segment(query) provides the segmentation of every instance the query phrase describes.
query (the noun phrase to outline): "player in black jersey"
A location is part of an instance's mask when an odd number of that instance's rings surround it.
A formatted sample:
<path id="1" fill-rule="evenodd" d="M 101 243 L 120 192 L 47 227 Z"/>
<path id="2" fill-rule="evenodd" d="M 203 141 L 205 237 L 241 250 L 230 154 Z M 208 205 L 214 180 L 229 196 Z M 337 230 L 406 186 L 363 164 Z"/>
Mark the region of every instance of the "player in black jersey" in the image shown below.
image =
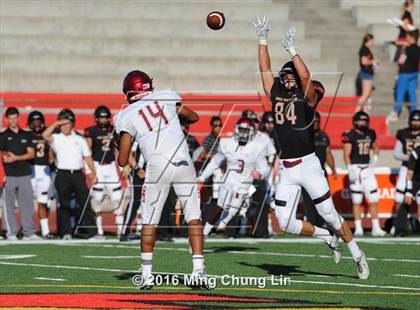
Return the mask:
<path id="1" fill-rule="evenodd" d="M 105 106 L 98 106 L 94 112 L 96 125 L 85 129 L 85 135 L 88 145 L 92 151 L 92 155 L 97 175 L 98 181 L 92 188 L 93 203 L 94 209 L 97 215 L 96 220 L 98 228 L 98 234 L 103 236 L 102 219 L 102 214 L 103 210 L 102 205 L 104 197 L 104 191 L 106 190 L 112 205 L 112 210 L 116 216 L 115 221 L 117 228 L 117 235 L 120 236 L 123 219 L 123 213 L 121 208 L 122 193 L 120 183 L 120 178 L 117 170 L 118 168 L 115 162 L 115 154 L 111 147 L 114 143 L 113 138 L 114 127 L 111 123 L 111 111 Z"/>
<path id="2" fill-rule="evenodd" d="M 407 164 L 406 189 L 405 194 L 404 203 L 399 210 L 396 222 L 395 233 L 397 235 L 403 235 L 406 231 L 406 223 L 408 212 L 410 207 L 413 202 L 414 198 L 417 205 L 417 225 L 420 218 L 420 157 L 420 146 L 417 146 L 411 153 Z"/>
<path id="3" fill-rule="evenodd" d="M 406 189 L 406 183 L 408 167 L 408 161 L 413 150 L 420 146 L 420 110 L 415 110 L 410 113 L 408 123 L 408 127 L 398 130 L 396 136 L 397 140 L 394 147 L 394 158 L 402 161 L 402 166 L 400 167 L 398 179 L 396 185 L 396 193 L 395 197 L 397 216 L 395 222 L 395 227 L 391 228 L 391 233 L 398 235 L 402 233 L 403 227 L 409 206 L 405 205 L 402 206 Z"/>
<path id="4" fill-rule="evenodd" d="M 36 196 L 38 208 L 38 213 L 43 239 L 52 239 L 53 237 L 49 230 L 48 215 L 49 217 L 49 197 L 48 193 L 51 185 L 51 170 L 50 165 L 53 161 L 53 153 L 47 141 L 41 136 L 45 128 L 45 119 L 43 114 L 39 111 L 32 111 L 28 116 L 27 122 L 28 126 L 32 131 L 32 141 L 35 151 L 35 156 L 32 162 L 32 179 L 31 179 L 33 190 Z"/>
<path id="5" fill-rule="evenodd" d="M 379 152 L 379 147 L 376 141 L 376 134 L 374 130 L 369 127 L 369 117 L 367 113 L 360 111 L 353 115 L 353 128 L 343 133 L 342 137 L 344 157 L 345 164 L 347 165 L 353 207 L 353 211 L 355 222 L 355 235 L 360 236 L 364 235 L 362 224 L 360 207 L 363 200 L 363 195 L 367 196 L 369 203 L 369 207 L 372 220 L 372 235 L 379 237 L 385 236 L 386 232 L 381 229 L 378 217 L 377 204 L 379 199 L 378 186 L 372 167 L 377 163 Z M 371 152 L 373 152 L 374 155 L 371 161 Z"/>
<path id="6" fill-rule="evenodd" d="M 265 16 L 254 23 L 259 41 L 258 57 L 263 87 L 266 95 L 271 98 L 274 121 L 274 137 L 279 160 L 279 181 L 276 188 L 275 199 L 275 212 L 282 230 L 289 233 L 312 236 L 322 239 L 332 249 L 336 263 L 340 261 L 341 255 L 338 247 L 336 235 L 331 236 L 327 230 L 314 226 L 308 222 L 296 219 L 296 211 L 302 186 L 307 191 L 314 203 L 318 212 L 328 224 L 332 226 L 340 237 L 346 242 L 357 266 L 357 273 L 360 279 L 368 279 L 369 271 L 365 255 L 361 252 L 353 238 L 350 228 L 334 208 L 328 184 L 318 158 L 315 154 L 314 136 L 312 123 L 314 118 L 316 106 L 324 94 L 324 90 L 320 82 L 314 83 L 311 79 L 311 75 L 303 60 L 297 53 L 295 47 L 295 27 L 290 28 L 282 41 L 282 45 L 289 54 L 292 60 L 284 65 L 276 77 L 272 72 L 270 59 L 267 46 L 267 36 L 269 29 L 267 19 Z"/>
<path id="7" fill-rule="evenodd" d="M 412 112 L 411 111 L 408 122 L 408 127 L 398 130 L 396 134 L 396 142 L 394 148 L 394 158 L 402 161 L 402 166 L 400 167 L 398 179 L 396 185 L 396 192 L 395 196 L 396 208 L 398 210 L 400 205 L 403 203 L 406 186 L 406 180 L 408 160 L 411 153 L 417 146 L 420 146 L 420 110 L 416 110 Z"/>

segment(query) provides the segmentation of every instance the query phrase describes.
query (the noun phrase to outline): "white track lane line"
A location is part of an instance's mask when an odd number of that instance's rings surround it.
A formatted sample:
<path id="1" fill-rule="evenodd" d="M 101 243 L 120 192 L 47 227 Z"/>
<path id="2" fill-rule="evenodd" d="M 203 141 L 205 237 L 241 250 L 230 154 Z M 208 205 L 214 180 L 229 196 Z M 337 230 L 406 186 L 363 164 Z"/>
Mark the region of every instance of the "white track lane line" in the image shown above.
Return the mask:
<path id="1" fill-rule="evenodd" d="M 111 269 L 103 268 L 95 268 L 83 266 L 76 266 L 54 265 L 33 264 L 27 263 L 0 262 L 0 265 L 9 265 L 27 267 L 55 268 L 65 269 L 86 270 L 98 271 L 121 272 L 139 272 L 136 270 Z M 352 283 L 334 282 L 313 281 L 297 280 L 291 280 L 292 283 L 306 283 L 310 284 L 331 285 L 343 286 L 358 287 L 370 288 L 391 289 L 405 290 L 416 291 L 420 291 L 420 287 L 418 288 L 410 287 L 388 286 L 361 284 Z M 159 274 L 184 275 L 186 275 L 181 273 L 163 272 L 153 272 Z M 221 278 L 221 275 L 208 275 L 211 277 Z M 271 278 L 270 276 L 265 278 Z"/>

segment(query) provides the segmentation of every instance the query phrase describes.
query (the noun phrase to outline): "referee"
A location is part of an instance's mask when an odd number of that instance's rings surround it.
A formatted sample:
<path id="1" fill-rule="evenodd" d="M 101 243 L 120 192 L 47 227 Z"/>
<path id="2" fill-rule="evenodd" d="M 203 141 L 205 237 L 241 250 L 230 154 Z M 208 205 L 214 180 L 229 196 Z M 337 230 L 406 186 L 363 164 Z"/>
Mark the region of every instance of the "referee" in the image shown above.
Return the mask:
<path id="1" fill-rule="evenodd" d="M 76 207 L 81 211 L 81 218 L 79 221 L 86 230 L 90 239 L 95 240 L 105 239 L 97 234 L 97 230 L 94 211 L 92 209 L 89 196 L 89 190 L 82 170 L 85 161 L 91 172 L 89 176 L 92 182 L 95 182 L 96 174 L 90 150 L 85 139 L 73 130 L 75 119 L 74 113 L 68 109 L 62 109 L 58 115 L 58 120 L 46 129 L 42 134 L 43 138 L 49 142 L 56 155 L 57 174 L 55 180 L 55 184 L 58 194 L 60 205 L 57 211 L 58 222 L 61 228 L 61 239 L 68 240 L 72 239 L 72 234 L 70 224 L 70 201 L 74 193 L 77 202 Z M 53 133 L 56 127 L 60 128 L 60 133 Z"/>

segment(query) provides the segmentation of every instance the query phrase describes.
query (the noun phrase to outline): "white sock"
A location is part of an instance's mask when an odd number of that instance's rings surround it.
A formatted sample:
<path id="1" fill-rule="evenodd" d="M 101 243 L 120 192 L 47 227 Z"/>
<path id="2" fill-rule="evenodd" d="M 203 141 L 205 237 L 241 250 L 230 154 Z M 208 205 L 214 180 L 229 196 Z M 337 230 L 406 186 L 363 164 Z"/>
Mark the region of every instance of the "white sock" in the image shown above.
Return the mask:
<path id="1" fill-rule="evenodd" d="M 124 217 L 121 215 L 117 215 L 115 218 L 115 223 L 117 227 L 117 235 L 119 236 L 121 233 L 123 221 Z"/>
<path id="2" fill-rule="evenodd" d="M 356 239 L 351 239 L 353 240 L 348 243 L 347 242 L 347 246 L 349 250 L 350 251 L 354 261 L 358 261 L 362 254 L 355 240 Z"/>
<path id="3" fill-rule="evenodd" d="M 360 220 L 356 220 L 354 221 L 355 227 L 355 229 L 359 230 L 363 230 L 362 223 L 362 221 Z"/>
<path id="4" fill-rule="evenodd" d="M 381 229 L 379 222 L 379 219 L 377 218 L 373 219 L 372 220 L 372 230 L 377 230 Z"/>
<path id="5" fill-rule="evenodd" d="M 147 279 L 152 273 L 152 264 L 153 252 L 148 252 L 150 253 L 141 253 L 141 261 L 142 273 L 143 279 Z"/>
<path id="6" fill-rule="evenodd" d="M 222 219 L 216 229 L 217 231 L 224 230 L 225 230 L 225 229 L 227 225 L 227 223 L 223 220 Z"/>
<path id="7" fill-rule="evenodd" d="M 43 218 L 45 219 L 40 219 L 40 224 L 42 232 L 43 237 L 44 236 L 48 235 L 50 231 L 49 232 L 48 218 Z"/>
<path id="8" fill-rule="evenodd" d="M 206 222 L 205 227 L 204 225 L 203 233 L 206 238 L 210 233 L 214 226 L 215 225 L 209 224 L 211 223 Z"/>
<path id="9" fill-rule="evenodd" d="M 332 237 L 329 232 L 328 230 L 315 226 L 314 225 L 315 229 L 313 236 L 314 237 L 318 238 L 325 241 L 325 242 L 330 243 L 332 239 Z"/>
<path id="10" fill-rule="evenodd" d="M 99 236 L 100 235 L 103 235 L 104 233 L 102 225 L 102 216 L 97 216 L 96 219 L 96 223 L 98 231 Z"/>
<path id="11" fill-rule="evenodd" d="M 203 271 L 204 269 L 204 259 L 203 255 L 192 255 L 193 267 L 193 271 Z"/>

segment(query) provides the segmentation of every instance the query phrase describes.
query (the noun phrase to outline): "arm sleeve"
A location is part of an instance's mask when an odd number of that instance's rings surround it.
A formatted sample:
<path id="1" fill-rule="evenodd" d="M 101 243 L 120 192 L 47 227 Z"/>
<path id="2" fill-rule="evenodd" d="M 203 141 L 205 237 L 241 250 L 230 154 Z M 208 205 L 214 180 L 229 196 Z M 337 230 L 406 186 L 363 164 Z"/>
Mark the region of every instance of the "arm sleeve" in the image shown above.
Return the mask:
<path id="1" fill-rule="evenodd" d="M 128 117 L 125 116 L 127 115 L 119 115 L 119 116 L 115 118 L 115 129 L 119 136 L 122 132 L 126 132 L 128 133 L 133 137 L 135 137 L 136 130 L 135 130 L 134 126 Z"/>
<path id="2" fill-rule="evenodd" d="M 325 134 L 327 145 L 325 146 L 329 147 L 330 145 L 330 139 L 328 135 L 326 134 Z"/>
<path id="3" fill-rule="evenodd" d="M 265 156 L 259 156 L 257 159 L 256 165 L 256 169 L 262 176 L 262 178 L 267 178 L 270 172 L 270 168 L 268 165 L 267 160 Z"/>
<path id="4" fill-rule="evenodd" d="M 343 144 L 347 143 L 351 143 L 351 139 L 349 134 L 348 132 L 344 132 L 342 135 L 342 139 L 341 139 Z"/>
<path id="5" fill-rule="evenodd" d="M 81 144 L 81 148 L 83 157 L 91 156 L 91 150 L 90 150 L 86 141 L 85 138 L 81 137 L 80 136 Z"/>
<path id="6" fill-rule="evenodd" d="M 414 171 L 415 169 L 418 157 L 418 154 L 419 148 L 415 148 L 417 149 L 413 150 L 409 158 L 408 165 L 408 169 Z"/>
<path id="7" fill-rule="evenodd" d="M 395 159 L 403 161 L 408 161 L 409 159 L 409 155 L 405 154 L 403 151 L 403 146 L 400 140 L 397 140 L 394 147 L 393 155 Z"/>

